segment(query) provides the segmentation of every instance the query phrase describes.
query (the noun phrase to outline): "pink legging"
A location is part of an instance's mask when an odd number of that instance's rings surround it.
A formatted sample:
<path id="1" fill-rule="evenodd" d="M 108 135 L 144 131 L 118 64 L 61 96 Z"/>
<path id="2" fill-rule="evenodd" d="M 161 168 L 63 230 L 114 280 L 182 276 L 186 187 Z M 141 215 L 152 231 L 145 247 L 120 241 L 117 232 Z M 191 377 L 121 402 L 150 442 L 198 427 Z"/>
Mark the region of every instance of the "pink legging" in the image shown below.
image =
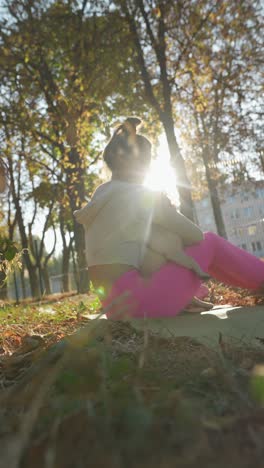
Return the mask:
<path id="1" fill-rule="evenodd" d="M 109 295 L 103 302 L 103 306 L 107 307 L 107 318 L 120 319 L 127 316 L 137 318 L 150 317 L 155 318 L 176 316 L 188 304 L 197 293 L 201 285 L 201 281 L 195 273 L 172 262 L 168 262 L 152 275 L 150 279 L 142 278 L 139 272 L 135 269 L 128 271 L 116 280 Z M 264 281 L 264 262 L 247 252 L 235 246 L 223 238 L 211 232 L 206 232 L 203 241 L 185 249 L 186 253 L 195 259 L 202 269 L 216 279 L 226 284 L 253 290 L 258 288 Z"/>

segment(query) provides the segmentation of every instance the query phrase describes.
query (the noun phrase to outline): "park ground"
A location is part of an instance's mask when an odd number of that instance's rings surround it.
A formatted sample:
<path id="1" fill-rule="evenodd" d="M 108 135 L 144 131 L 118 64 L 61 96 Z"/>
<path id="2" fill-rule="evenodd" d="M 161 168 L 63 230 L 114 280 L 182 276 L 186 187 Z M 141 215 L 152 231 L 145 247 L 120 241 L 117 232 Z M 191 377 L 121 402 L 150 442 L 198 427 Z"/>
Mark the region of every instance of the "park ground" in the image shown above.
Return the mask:
<path id="1" fill-rule="evenodd" d="M 208 467 L 263 467 L 264 449 L 264 337 L 257 329 L 255 342 L 233 339 L 220 332 L 216 344 L 209 346 L 192 336 L 177 336 L 172 332 L 164 337 L 155 330 L 134 327 L 131 323 L 92 319 L 100 310 L 100 304 L 95 295 L 75 295 L 49 297 L 44 301 L 19 304 L 2 304 L 0 311 L 1 336 L 0 341 L 0 467 L 42 468 L 80 468 L 85 467 L 120 468 L 124 466 L 133 468 Z M 209 298 L 218 304 L 246 307 L 253 313 L 262 309 L 264 301 L 239 290 L 230 289 L 218 284 L 211 284 Z"/>

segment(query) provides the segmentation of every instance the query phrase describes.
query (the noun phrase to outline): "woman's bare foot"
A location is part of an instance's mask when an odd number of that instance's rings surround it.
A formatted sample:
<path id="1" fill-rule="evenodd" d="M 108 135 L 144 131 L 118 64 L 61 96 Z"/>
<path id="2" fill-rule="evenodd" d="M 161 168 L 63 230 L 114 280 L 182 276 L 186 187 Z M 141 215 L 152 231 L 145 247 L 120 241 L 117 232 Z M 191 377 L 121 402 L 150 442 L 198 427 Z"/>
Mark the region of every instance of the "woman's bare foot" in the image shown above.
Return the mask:
<path id="1" fill-rule="evenodd" d="M 198 305 L 205 308 L 203 309 L 210 310 L 214 307 L 214 304 L 208 301 L 206 301 L 202 300 L 195 296 L 194 297 L 191 303 L 192 303 L 198 306 Z"/>
<path id="2" fill-rule="evenodd" d="M 208 274 L 204 272 L 202 272 L 198 274 L 199 278 L 203 280 L 203 281 L 207 281 L 211 279 L 211 276 Z"/>
<path id="3" fill-rule="evenodd" d="M 210 302 L 204 301 L 196 297 L 194 297 L 191 302 L 191 303 L 187 305 L 183 311 L 183 312 L 190 313 L 199 313 L 203 312 L 207 310 L 211 310 L 214 306 L 214 304 Z"/>

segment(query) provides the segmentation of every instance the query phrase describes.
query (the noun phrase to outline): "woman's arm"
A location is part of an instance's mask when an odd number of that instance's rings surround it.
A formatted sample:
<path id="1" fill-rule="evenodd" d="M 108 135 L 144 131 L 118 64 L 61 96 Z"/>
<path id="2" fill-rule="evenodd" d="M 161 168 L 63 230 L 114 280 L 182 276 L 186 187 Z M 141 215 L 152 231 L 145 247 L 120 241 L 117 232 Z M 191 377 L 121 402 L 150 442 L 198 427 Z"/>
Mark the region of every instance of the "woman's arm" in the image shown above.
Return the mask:
<path id="1" fill-rule="evenodd" d="M 203 233 L 198 226 L 176 210 L 176 208 L 165 195 L 159 193 L 159 196 L 157 197 L 154 209 L 154 213 L 153 222 L 161 225 L 172 232 L 174 232 L 180 236 L 183 242 L 184 246 L 192 245 L 200 242 L 204 239 Z"/>

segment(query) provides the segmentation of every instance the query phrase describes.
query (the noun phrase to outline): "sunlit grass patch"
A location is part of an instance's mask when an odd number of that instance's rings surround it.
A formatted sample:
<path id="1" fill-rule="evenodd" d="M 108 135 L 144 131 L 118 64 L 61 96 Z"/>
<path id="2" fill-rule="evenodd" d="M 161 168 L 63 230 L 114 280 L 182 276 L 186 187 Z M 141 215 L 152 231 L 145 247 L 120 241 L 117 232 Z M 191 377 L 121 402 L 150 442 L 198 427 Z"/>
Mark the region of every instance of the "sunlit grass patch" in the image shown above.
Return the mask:
<path id="1" fill-rule="evenodd" d="M 16 305 L 11 303 L 7 303 L 0 307 L 0 351 L 11 353 L 20 346 L 22 337 L 26 335 L 32 335 L 32 334 L 44 336 L 54 341 L 75 330 L 81 326 L 81 321 L 87 319 L 89 315 L 97 312 L 100 307 L 100 303 L 96 295 L 75 295 L 61 300 L 44 302 L 27 303 Z"/>

